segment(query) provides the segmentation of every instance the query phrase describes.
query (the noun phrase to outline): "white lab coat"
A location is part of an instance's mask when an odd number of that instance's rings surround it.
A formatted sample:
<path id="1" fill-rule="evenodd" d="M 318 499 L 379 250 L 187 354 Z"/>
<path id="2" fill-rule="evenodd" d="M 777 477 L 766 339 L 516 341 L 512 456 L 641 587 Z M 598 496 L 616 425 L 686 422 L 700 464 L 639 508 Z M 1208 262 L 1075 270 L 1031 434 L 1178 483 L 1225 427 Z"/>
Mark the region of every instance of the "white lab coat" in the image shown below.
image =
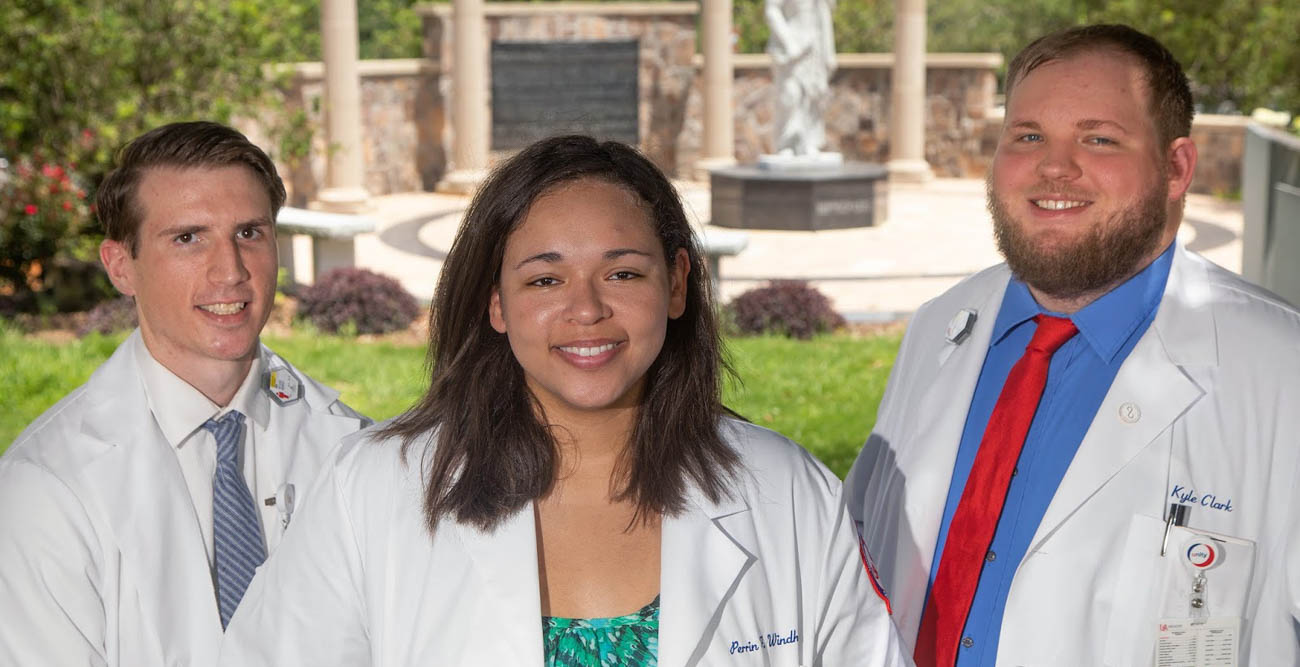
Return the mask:
<path id="1" fill-rule="evenodd" d="M 1300 478 L 1300 313 L 1274 296 L 1180 247 L 1175 252 L 1167 287 L 1154 321 L 1119 370 L 1013 578 L 999 640 L 997 665 L 1151 665 L 1158 619 L 1189 616 L 1191 573 L 1182 561 L 1191 535 L 1207 531 L 1246 542 L 1229 544 L 1224 565 L 1208 573 L 1210 616 L 1241 616 L 1241 665 L 1299 665 L 1297 634 L 1300 552 L 1286 541 L 1296 539 Z M 910 652 L 915 641 L 956 452 L 1010 271 L 1003 265 L 975 275 L 918 310 L 906 334 L 873 431 L 846 482 L 846 494 L 894 609 L 895 619 Z M 1167 506 L 1177 501 L 1192 505 L 1186 527 L 1171 529 L 1168 556 L 1161 557 Z M 946 339 L 949 322 L 964 308 L 978 312 L 970 337 L 956 345 Z"/>
<path id="2" fill-rule="evenodd" d="M 0 665 L 176 666 L 199 667 L 215 664 L 222 633 L 205 543 L 176 453 L 159 430 L 149 409 L 130 338 L 90 378 L 31 424 L 0 460 Z M 279 454 L 259 455 L 259 465 L 271 465 L 282 480 L 305 490 L 330 450 L 345 435 L 361 428 L 366 420 L 337 400 L 338 393 L 297 372 L 304 385 L 304 398 L 285 407 L 271 405 L 267 435 L 258 437 L 259 446 L 278 447 Z M 288 365 L 263 346 L 267 368 Z M 281 524 L 265 526 L 271 545 L 279 542 Z"/>
<path id="3" fill-rule="evenodd" d="M 422 512 L 421 449 L 412 450 L 409 467 L 399 460 L 398 441 L 374 442 L 368 431 L 348 439 L 313 491 L 297 527 L 254 581 L 229 627 L 220 665 L 227 667 L 421 666 L 541 667 L 544 662 L 534 515 L 531 503 L 490 533 L 446 518 L 431 538 Z M 771 431 L 727 419 L 721 427 L 745 464 L 734 499 L 712 504 L 696 489 L 688 496 L 689 510 L 662 523 L 661 609 L 658 665 L 872 666 L 906 664 L 884 603 L 871 592 L 840 491 L 840 482 L 803 449 Z M 773 645 L 769 636 L 795 640 Z"/>

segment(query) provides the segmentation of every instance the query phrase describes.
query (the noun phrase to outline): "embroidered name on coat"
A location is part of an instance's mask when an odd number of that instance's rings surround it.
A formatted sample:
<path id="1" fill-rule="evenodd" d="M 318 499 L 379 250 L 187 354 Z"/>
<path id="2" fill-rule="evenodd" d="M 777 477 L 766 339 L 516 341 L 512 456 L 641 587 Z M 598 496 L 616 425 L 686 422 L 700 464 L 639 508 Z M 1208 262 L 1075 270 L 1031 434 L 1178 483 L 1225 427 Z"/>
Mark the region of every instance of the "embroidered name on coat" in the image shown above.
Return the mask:
<path id="1" fill-rule="evenodd" d="M 757 643 L 747 640 L 732 641 L 729 648 L 730 655 L 754 652 L 796 643 L 800 640 L 797 629 L 791 629 L 786 634 L 772 633 L 760 634 L 757 639 Z"/>
<path id="2" fill-rule="evenodd" d="M 1174 485 L 1170 497 L 1182 504 L 1199 506 L 1226 512 L 1232 512 L 1235 508 L 1230 497 L 1221 497 L 1213 493 L 1198 494 L 1194 488 L 1182 485 Z"/>

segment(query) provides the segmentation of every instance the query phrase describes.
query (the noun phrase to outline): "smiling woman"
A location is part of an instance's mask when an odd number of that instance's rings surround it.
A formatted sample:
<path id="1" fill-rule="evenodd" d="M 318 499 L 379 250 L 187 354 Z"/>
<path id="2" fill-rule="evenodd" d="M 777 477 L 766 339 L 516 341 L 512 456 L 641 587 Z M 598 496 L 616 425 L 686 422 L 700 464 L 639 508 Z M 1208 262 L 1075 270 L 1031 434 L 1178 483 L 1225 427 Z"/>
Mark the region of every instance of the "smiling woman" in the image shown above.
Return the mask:
<path id="1" fill-rule="evenodd" d="M 431 324 L 431 388 L 416 406 L 387 424 L 346 442 L 295 520 L 297 527 L 253 584 L 227 634 L 222 660 L 227 665 L 590 665 L 615 666 L 748 664 L 759 651 L 768 665 L 903 665 L 884 600 L 872 591 L 835 476 L 794 442 L 731 417 L 720 401 L 721 348 L 705 268 L 677 195 L 663 174 L 632 148 L 572 135 L 538 142 L 503 164 L 477 193 L 450 251 L 436 291 Z"/>

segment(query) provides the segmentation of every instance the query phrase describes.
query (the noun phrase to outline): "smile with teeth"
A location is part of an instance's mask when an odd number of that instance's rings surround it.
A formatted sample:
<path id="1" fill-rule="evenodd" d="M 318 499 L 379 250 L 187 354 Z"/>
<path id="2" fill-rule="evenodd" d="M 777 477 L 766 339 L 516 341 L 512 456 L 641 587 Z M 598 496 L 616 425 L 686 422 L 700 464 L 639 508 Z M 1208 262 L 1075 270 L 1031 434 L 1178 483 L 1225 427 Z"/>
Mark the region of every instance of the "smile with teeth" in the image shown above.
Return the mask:
<path id="1" fill-rule="evenodd" d="M 1037 199 L 1031 201 L 1038 207 L 1050 210 L 1062 210 L 1084 206 L 1089 203 L 1085 201 L 1059 200 L 1049 199 Z"/>
<path id="2" fill-rule="evenodd" d="M 246 307 L 247 302 L 242 302 L 223 303 L 219 303 L 200 305 L 199 308 L 211 313 L 218 315 L 232 315 L 241 311 Z"/>
<path id="3" fill-rule="evenodd" d="M 613 349 L 617 346 L 617 343 L 609 343 L 607 344 L 592 347 L 560 346 L 559 349 L 567 353 L 583 357 L 590 357 L 598 355 Z"/>

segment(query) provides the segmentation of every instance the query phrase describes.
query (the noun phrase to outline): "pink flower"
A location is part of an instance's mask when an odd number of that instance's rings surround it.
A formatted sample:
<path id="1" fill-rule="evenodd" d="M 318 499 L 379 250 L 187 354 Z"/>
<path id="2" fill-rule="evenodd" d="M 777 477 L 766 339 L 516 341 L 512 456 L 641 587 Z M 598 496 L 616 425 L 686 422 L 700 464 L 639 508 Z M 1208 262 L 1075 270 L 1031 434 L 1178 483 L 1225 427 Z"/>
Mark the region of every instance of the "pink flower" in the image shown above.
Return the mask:
<path id="1" fill-rule="evenodd" d="M 24 212 L 28 215 L 34 215 L 38 212 L 38 208 L 33 204 L 27 204 L 24 209 Z"/>
<path id="2" fill-rule="evenodd" d="M 62 204 L 62 208 L 66 211 L 70 211 L 73 207 L 72 203 L 68 201 L 64 201 Z"/>

